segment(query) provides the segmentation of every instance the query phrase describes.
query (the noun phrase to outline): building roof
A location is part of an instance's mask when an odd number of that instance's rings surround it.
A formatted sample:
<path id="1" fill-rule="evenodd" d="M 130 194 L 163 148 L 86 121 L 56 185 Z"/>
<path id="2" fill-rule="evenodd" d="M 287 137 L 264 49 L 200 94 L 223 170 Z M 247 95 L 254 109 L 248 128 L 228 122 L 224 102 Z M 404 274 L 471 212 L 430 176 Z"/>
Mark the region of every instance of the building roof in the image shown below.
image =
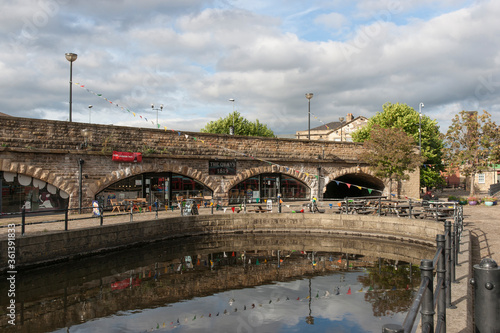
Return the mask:
<path id="1" fill-rule="evenodd" d="M 0 116 L 5 116 L 10 117 L 10 115 L 6 114 L 0 112 Z"/>
<path id="2" fill-rule="evenodd" d="M 313 128 L 310 129 L 312 130 L 332 130 L 340 127 L 341 125 L 342 124 L 338 121 L 333 121 L 335 122 L 326 123 L 328 124 L 323 125 Z M 345 126 L 345 123 L 344 124 Z"/>

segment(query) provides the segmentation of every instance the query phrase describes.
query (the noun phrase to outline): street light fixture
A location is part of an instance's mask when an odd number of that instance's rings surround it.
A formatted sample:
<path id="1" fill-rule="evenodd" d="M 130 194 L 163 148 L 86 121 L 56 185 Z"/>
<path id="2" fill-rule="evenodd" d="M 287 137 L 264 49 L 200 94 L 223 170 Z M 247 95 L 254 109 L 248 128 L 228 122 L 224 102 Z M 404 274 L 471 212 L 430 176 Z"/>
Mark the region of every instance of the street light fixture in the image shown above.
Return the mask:
<path id="1" fill-rule="evenodd" d="M 89 125 L 91 122 L 91 108 L 94 106 L 90 105 L 88 106 L 89 110 Z"/>
<path id="2" fill-rule="evenodd" d="M 156 127 L 159 128 L 158 121 L 158 111 L 162 111 L 163 109 L 163 104 L 161 104 L 159 108 L 155 108 L 153 103 L 152 105 L 151 103 L 151 106 L 152 110 L 156 110 Z"/>
<path id="3" fill-rule="evenodd" d="M 419 152 L 421 155 L 421 119 L 422 117 L 421 110 L 424 106 L 424 103 L 421 102 L 419 105 Z"/>
<path id="4" fill-rule="evenodd" d="M 72 77 L 72 64 L 77 58 L 77 54 L 73 53 L 66 53 L 65 55 L 66 59 L 70 62 L 70 79 L 69 83 L 70 87 L 69 108 L 69 122 L 72 122 Z"/>
<path id="5" fill-rule="evenodd" d="M 232 135 L 236 134 L 234 133 L 235 129 L 234 124 L 234 105 L 235 99 L 232 98 L 228 100 L 231 102 L 232 102 L 233 107 L 232 122 L 232 126 L 230 128 L 230 133 L 228 134 Z"/>
<path id="6" fill-rule="evenodd" d="M 310 101 L 313 96 L 313 93 L 306 93 L 305 95 L 308 100 L 308 138 L 310 141 Z"/>

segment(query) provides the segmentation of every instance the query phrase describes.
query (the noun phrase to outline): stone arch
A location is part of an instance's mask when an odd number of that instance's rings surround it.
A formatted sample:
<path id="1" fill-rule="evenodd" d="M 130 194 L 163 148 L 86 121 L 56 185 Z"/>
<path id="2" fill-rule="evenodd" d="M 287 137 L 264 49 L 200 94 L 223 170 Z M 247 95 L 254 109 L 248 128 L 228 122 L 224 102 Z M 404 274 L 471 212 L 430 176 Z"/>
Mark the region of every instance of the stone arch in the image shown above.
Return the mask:
<path id="1" fill-rule="evenodd" d="M 128 167 L 123 169 L 113 171 L 106 176 L 90 185 L 88 189 L 87 196 L 93 198 L 98 193 L 114 183 L 123 179 L 138 175 L 145 173 L 171 172 L 192 178 L 206 186 L 215 193 L 218 185 L 209 177 L 203 174 L 202 172 L 188 166 L 178 165 L 169 165 L 161 166 L 149 164 L 133 164 Z"/>
<path id="2" fill-rule="evenodd" d="M 57 188 L 65 192 L 69 195 L 69 200 L 71 201 L 72 196 L 77 194 L 77 190 L 73 182 L 68 181 L 62 177 L 56 175 L 52 172 L 48 170 L 23 163 L 16 162 L 12 162 L 8 161 L 7 163 L 9 167 L 4 167 L 5 163 L 0 163 L 0 171 L 7 172 L 22 174 L 28 176 L 38 179 L 56 187 Z"/>
<path id="3" fill-rule="evenodd" d="M 244 180 L 259 174 L 268 173 L 281 173 L 290 176 L 299 180 L 311 189 L 312 189 L 314 184 L 314 180 L 311 180 L 305 173 L 301 172 L 296 172 L 296 170 L 287 167 L 274 165 L 268 165 L 270 166 L 253 167 L 255 168 L 248 169 L 240 173 L 235 177 L 227 184 L 227 188 L 226 192 L 228 191 L 236 185 Z"/>
<path id="4" fill-rule="evenodd" d="M 373 171 L 367 166 L 354 166 L 352 167 L 339 169 L 329 174 L 326 178 L 326 180 L 322 190 L 324 194 L 328 193 L 328 186 L 336 180 L 340 180 L 347 183 L 376 190 L 378 194 L 382 195 L 385 191 L 386 183 L 375 175 Z M 324 197 L 330 198 L 328 195 Z"/>

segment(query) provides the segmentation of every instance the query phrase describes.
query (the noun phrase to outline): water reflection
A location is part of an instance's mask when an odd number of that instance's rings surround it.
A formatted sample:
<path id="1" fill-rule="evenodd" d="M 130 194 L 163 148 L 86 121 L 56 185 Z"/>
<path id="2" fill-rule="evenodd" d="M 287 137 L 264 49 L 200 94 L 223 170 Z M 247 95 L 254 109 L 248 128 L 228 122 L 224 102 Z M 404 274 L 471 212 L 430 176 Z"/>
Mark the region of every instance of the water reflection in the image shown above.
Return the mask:
<path id="1" fill-rule="evenodd" d="M 182 332 L 186 331 L 253 332 L 305 331 L 318 329 L 357 332 L 380 332 L 383 323 L 401 321 L 408 308 L 415 288 L 414 281 L 419 284 L 419 270 L 411 265 L 431 256 L 433 250 L 423 246 L 377 240 L 300 235 L 273 236 L 263 235 L 237 235 L 224 237 L 199 237 L 156 243 L 141 247 L 18 273 L 16 330 L 9 326 L 3 314 L 0 324 L 2 331 L 47 332 L 58 330 L 62 332 L 140 332 L 152 330 Z M 1 306 L 4 310 L 7 305 L 2 297 Z M 0 293 L 7 294 L 3 285 Z"/>

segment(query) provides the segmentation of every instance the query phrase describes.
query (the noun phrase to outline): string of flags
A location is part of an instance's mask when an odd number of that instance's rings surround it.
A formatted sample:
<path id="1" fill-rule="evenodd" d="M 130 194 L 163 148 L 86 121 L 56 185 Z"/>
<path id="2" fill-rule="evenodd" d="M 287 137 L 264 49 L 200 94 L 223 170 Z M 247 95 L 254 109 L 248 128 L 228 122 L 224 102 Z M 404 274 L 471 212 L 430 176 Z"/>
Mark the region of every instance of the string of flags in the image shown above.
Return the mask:
<path id="1" fill-rule="evenodd" d="M 331 128 L 318 117 L 313 113 L 311 111 L 311 114 L 314 118 L 315 119 L 322 123 L 329 131 L 330 129 Z"/>
<path id="2" fill-rule="evenodd" d="M 163 127 L 164 131 L 170 131 L 177 134 L 179 136 L 184 136 L 186 140 L 192 139 L 193 141 L 200 142 L 216 148 L 256 160 L 257 160 L 270 165 L 274 165 L 278 167 L 283 167 L 288 172 L 299 174 L 303 173 L 309 178 L 313 177 L 319 180 L 319 178 L 326 179 L 326 177 L 317 175 L 312 175 L 306 172 L 304 172 L 263 159 L 242 152 L 209 142 L 173 129 L 170 129 L 158 123 L 157 125 L 158 129 Z M 148 118 L 132 111 L 128 108 L 112 101 L 101 94 L 94 91 L 88 88 L 83 84 L 75 82 L 72 83 L 92 94 L 119 108 L 123 111 L 125 111 L 131 114 L 135 117 L 137 116 L 147 122 L 149 122 Z M 352 184 L 337 180 L 335 180 L 337 185 L 344 184 L 350 189 L 352 185 L 360 190 L 366 189 L 370 195 L 374 191 L 382 193 L 384 191 Z M 151 123 L 156 127 L 155 123 L 152 119 Z M 324 124 L 320 119 L 315 116 L 314 117 Z"/>

